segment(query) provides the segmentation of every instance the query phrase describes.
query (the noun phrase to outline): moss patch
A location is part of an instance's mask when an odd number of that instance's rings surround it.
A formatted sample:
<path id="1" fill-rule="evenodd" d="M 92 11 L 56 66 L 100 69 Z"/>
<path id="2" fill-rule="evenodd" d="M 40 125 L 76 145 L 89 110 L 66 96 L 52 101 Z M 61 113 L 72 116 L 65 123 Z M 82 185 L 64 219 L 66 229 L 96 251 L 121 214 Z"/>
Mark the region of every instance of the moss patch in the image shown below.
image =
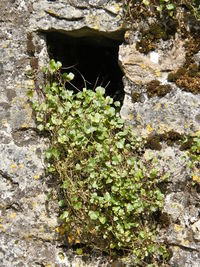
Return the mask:
<path id="1" fill-rule="evenodd" d="M 188 41 L 186 42 L 185 47 L 186 51 L 185 62 L 183 66 L 174 72 L 171 72 L 168 76 L 168 80 L 169 82 L 173 82 L 179 87 L 183 90 L 191 93 L 196 94 L 200 93 L 200 68 L 199 64 L 195 63 L 194 56 L 194 55 L 200 51 L 200 39 L 197 33 L 194 33 L 194 37 L 190 36 Z"/>
<path id="2" fill-rule="evenodd" d="M 188 68 L 183 67 L 179 69 L 175 72 L 173 72 L 168 75 L 168 81 L 173 82 L 175 82 L 177 86 L 181 88 L 182 90 L 196 94 L 200 93 L 200 68 L 196 63 L 192 63 Z"/>
<path id="3" fill-rule="evenodd" d="M 32 40 L 32 35 L 33 34 L 29 33 L 27 35 L 27 51 L 30 56 L 34 56 L 35 51 L 35 47 Z"/>
<path id="4" fill-rule="evenodd" d="M 153 149 L 151 150 L 156 150 L 160 151 L 162 148 L 160 142 L 166 142 L 168 146 L 172 146 L 175 143 L 179 144 L 180 143 L 182 145 L 183 136 L 182 135 L 178 133 L 173 131 L 171 131 L 161 134 L 157 134 L 149 136 L 146 140 L 147 143 L 146 143 L 145 147 L 148 148 Z"/>
<path id="5" fill-rule="evenodd" d="M 146 54 L 151 51 L 156 49 L 157 48 L 157 44 L 160 39 L 167 39 L 167 35 L 165 30 L 162 26 L 157 23 L 154 23 L 150 25 L 148 30 L 143 30 L 142 32 L 142 36 L 141 40 L 136 43 L 136 49 L 140 52 Z"/>
<path id="6" fill-rule="evenodd" d="M 140 100 L 141 94 L 142 93 L 132 91 L 131 93 L 131 97 L 133 102 L 138 102 Z"/>
<path id="7" fill-rule="evenodd" d="M 152 97 L 157 96 L 163 97 L 164 96 L 172 90 L 172 87 L 169 85 L 161 85 L 159 81 L 158 80 L 154 80 L 150 82 L 147 85 L 147 93 L 148 97 Z"/>
<path id="8" fill-rule="evenodd" d="M 32 69 L 33 70 L 37 70 L 38 68 L 38 58 L 34 57 L 33 56 L 30 60 L 30 65 Z"/>

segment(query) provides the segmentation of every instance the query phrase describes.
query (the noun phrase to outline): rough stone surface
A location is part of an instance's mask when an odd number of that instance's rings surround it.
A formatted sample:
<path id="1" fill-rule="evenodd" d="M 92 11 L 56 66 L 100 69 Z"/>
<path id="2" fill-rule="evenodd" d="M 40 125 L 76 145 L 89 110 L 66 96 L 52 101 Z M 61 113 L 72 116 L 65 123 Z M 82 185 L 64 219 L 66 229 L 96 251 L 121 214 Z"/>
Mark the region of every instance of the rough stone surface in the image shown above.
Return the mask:
<path id="1" fill-rule="evenodd" d="M 44 0 L 34 2 L 32 15 L 30 19 L 30 30 L 32 31 L 40 29 L 40 30 L 51 31 L 53 30 L 70 32 L 71 31 L 78 30 L 84 27 L 98 31 L 103 32 L 106 34 L 109 32 L 118 32 L 123 26 L 123 22 L 121 16 L 121 4 L 114 1 L 65 1 L 53 2 Z"/>
<path id="2" fill-rule="evenodd" d="M 112 39 L 120 39 L 124 31 L 121 1 L 95 0 L 61 0 L 57 1 L 37 0 L 21 0 L 11 1 L 1 0 L 0 5 L 1 14 L 0 25 L 1 29 L 0 38 L 0 152 L 0 266 L 4 267 L 23 266 L 43 266 L 47 267 L 68 266 L 108 266 L 104 259 L 90 258 L 85 261 L 81 258 L 76 256 L 67 248 L 62 228 L 58 219 L 59 212 L 58 207 L 57 180 L 45 176 L 43 154 L 48 141 L 40 136 L 35 128 L 34 118 L 30 104 L 26 95 L 28 90 L 34 88 L 38 90 L 41 82 L 40 69 L 49 60 L 46 43 L 45 32 L 58 31 L 73 36 L 108 36 Z M 146 55 L 139 53 L 135 48 L 134 40 L 129 44 L 124 44 L 120 47 L 119 58 L 120 65 L 125 74 L 124 81 L 125 96 L 121 114 L 135 129 L 139 134 L 154 141 L 154 137 L 158 138 L 157 150 L 151 146 L 145 153 L 145 157 L 153 156 L 157 158 L 157 163 L 169 176 L 168 182 L 162 190 L 165 194 L 164 212 L 160 219 L 161 223 L 158 227 L 160 234 L 158 238 L 167 242 L 172 252 L 170 266 L 177 266 L 191 267 L 200 266 L 200 197 L 198 191 L 191 184 L 191 174 L 187 164 L 189 160 L 185 157 L 185 152 L 180 149 L 179 139 L 200 129 L 199 111 L 200 101 L 200 96 L 184 92 L 171 83 L 172 90 L 163 96 L 148 97 L 147 90 L 147 84 L 153 80 L 158 80 L 163 84 L 168 84 L 167 79 L 168 73 L 181 67 L 185 59 L 184 43 L 177 39 L 160 43 L 157 50 Z M 36 79 L 27 78 L 27 73 L 31 68 Z M 195 61 L 199 61 L 199 52 L 194 57 Z"/>
<path id="3" fill-rule="evenodd" d="M 153 80 L 158 79 L 162 81 L 166 80 L 169 71 L 177 69 L 183 65 L 185 58 L 185 50 L 183 46 L 183 42 L 178 39 L 173 41 L 166 42 L 165 47 L 161 46 L 160 49 L 154 50 L 156 51 L 151 52 L 147 55 L 140 53 L 136 48 L 136 44 L 134 43 L 130 45 L 126 45 L 124 44 L 120 46 L 119 59 L 121 66 L 125 73 L 127 78 L 131 81 L 136 84 L 143 85 Z"/>
<path id="4" fill-rule="evenodd" d="M 133 39 L 129 44 L 124 44 L 120 47 L 119 58 L 120 64 L 125 74 L 124 81 L 125 98 L 121 111 L 121 116 L 126 119 L 127 123 L 133 125 L 136 132 L 140 134 L 148 140 L 148 145 L 151 149 L 146 149 L 145 156 L 155 157 L 158 162 L 158 166 L 169 175 L 168 182 L 162 190 L 165 194 L 164 208 L 163 213 L 160 218 L 160 224 L 158 228 L 160 234 L 158 238 L 168 243 L 173 255 L 170 260 L 170 266 L 182 266 L 191 267 L 200 265 L 199 227 L 200 217 L 200 208 L 199 204 L 200 196 L 198 189 L 192 186 L 192 177 L 190 169 L 188 167 L 188 159 L 185 152 L 180 145 L 185 135 L 191 135 L 200 130 L 199 112 L 200 102 L 200 94 L 195 95 L 191 93 L 185 92 L 172 83 L 168 83 L 167 78 L 169 72 L 177 69 L 184 65 L 185 57 L 184 44 L 177 39 L 174 41 L 166 41 L 161 43 L 157 50 L 146 55 L 139 53 L 135 48 L 136 44 Z M 171 91 L 162 96 L 156 95 L 152 97 L 148 97 L 147 87 L 149 83 L 156 80 L 163 85 L 171 85 Z M 197 62 L 199 53 L 193 56 Z"/>

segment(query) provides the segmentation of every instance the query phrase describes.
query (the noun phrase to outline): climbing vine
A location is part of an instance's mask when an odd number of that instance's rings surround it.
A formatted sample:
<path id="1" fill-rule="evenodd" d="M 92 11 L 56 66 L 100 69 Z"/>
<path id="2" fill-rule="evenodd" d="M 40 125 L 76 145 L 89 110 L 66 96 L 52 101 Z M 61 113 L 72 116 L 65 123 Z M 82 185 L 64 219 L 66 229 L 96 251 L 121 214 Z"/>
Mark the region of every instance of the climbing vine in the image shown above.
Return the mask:
<path id="1" fill-rule="evenodd" d="M 59 177 L 60 187 L 62 191 L 59 203 L 61 210 L 60 218 L 65 226 L 69 244 L 80 244 L 76 253 L 83 254 L 85 248 L 91 247 L 104 252 L 113 257 L 126 254 L 132 255 L 134 261 L 138 266 L 146 264 L 161 263 L 168 257 L 166 246 L 158 244 L 155 238 L 156 228 L 155 214 L 163 208 L 163 195 L 158 186 L 163 180 L 152 159 L 145 160 L 143 156 L 144 148 L 144 141 L 139 137 L 135 135 L 131 127 L 125 127 L 124 120 L 120 117 L 119 110 L 120 103 L 105 95 L 105 88 L 99 87 L 94 91 L 85 88 L 81 91 L 75 92 L 67 89 L 69 83 L 71 83 L 74 77 L 73 73 L 60 73 L 61 63 L 51 60 L 49 66 L 44 68 L 45 83 L 38 100 L 32 104 L 36 114 L 37 128 L 43 133 L 49 133 L 50 145 L 46 152 L 47 169 L 52 175 Z"/>

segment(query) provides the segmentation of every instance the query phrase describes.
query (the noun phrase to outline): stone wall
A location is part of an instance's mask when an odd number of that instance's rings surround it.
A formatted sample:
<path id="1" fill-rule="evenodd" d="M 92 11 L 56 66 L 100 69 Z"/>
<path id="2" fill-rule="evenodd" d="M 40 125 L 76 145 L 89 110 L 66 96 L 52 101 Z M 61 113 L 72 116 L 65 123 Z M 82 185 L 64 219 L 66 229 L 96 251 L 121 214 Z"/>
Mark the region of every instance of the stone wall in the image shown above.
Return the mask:
<path id="1" fill-rule="evenodd" d="M 55 31 L 74 36 L 95 35 L 106 36 L 112 39 L 120 39 L 125 29 L 122 14 L 122 6 L 121 1 L 96 0 L 71 0 L 67 1 L 27 0 L 1 0 L 0 5 L 1 14 L 0 79 L 0 138 L 0 200 L 0 265 L 5 267 L 22 266 L 107 266 L 103 259 L 88 259 L 84 262 L 81 258 L 76 256 L 67 248 L 64 233 L 58 222 L 58 208 L 57 203 L 58 191 L 56 179 L 45 176 L 43 153 L 48 141 L 39 135 L 36 129 L 30 103 L 26 95 L 28 90 L 34 88 L 38 90 L 41 82 L 40 69 L 49 59 L 47 51 L 46 33 Z M 184 43 L 177 38 L 172 41 L 161 42 L 156 52 L 145 55 L 140 53 L 136 50 L 135 32 L 132 32 L 128 42 L 121 45 L 119 53 L 119 63 L 125 74 L 124 83 L 125 97 L 121 112 L 122 117 L 132 124 L 137 132 L 149 140 L 149 146 L 144 156 L 155 155 L 160 166 L 169 173 L 169 179 L 165 193 L 164 215 L 160 219 L 160 239 L 168 242 L 173 255 L 170 261 L 170 266 L 200 266 L 200 240 L 199 195 L 195 189 L 190 186 L 190 172 L 187 166 L 187 159 L 183 160 L 184 151 L 176 141 L 185 134 L 198 131 L 200 126 L 199 115 L 200 96 L 182 90 L 172 83 L 166 90 L 156 91 L 148 90 L 147 84 L 153 80 L 159 80 L 161 85 L 166 85 L 169 71 L 175 70 L 181 66 L 185 59 Z M 30 68 L 33 76 L 29 75 Z"/>

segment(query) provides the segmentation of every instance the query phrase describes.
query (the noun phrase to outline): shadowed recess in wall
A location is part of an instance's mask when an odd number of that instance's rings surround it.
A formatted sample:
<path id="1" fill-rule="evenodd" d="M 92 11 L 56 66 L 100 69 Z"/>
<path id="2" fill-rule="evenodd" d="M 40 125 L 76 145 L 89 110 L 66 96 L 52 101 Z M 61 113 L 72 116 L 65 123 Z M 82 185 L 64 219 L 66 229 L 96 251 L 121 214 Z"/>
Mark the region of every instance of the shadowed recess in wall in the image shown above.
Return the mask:
<path id="1" fill-rule="evenodd" d="M 116 100 L 123 101 L 124 93 L 122 80 L 123 74 L 118 64 L 118 54 L 119 46 L 123 41 L 123 36 L 117 36 L 116 38 L 112 38 L 99 34 L 92 34 L 87 32 L 83 35 L 77 34 L 66 34 L 55 32 L 46 33 L 47 39 L 48 51 L 50 58 L 53 58 L 62 62 L 64 72 L 72 72 L 76 75 L 73 83 L 77 88 L 81 89 L 85 87 L 89 89 L 93 89 L 98 86 L 106 87 L 106 94 L 112 97 Z"/>

